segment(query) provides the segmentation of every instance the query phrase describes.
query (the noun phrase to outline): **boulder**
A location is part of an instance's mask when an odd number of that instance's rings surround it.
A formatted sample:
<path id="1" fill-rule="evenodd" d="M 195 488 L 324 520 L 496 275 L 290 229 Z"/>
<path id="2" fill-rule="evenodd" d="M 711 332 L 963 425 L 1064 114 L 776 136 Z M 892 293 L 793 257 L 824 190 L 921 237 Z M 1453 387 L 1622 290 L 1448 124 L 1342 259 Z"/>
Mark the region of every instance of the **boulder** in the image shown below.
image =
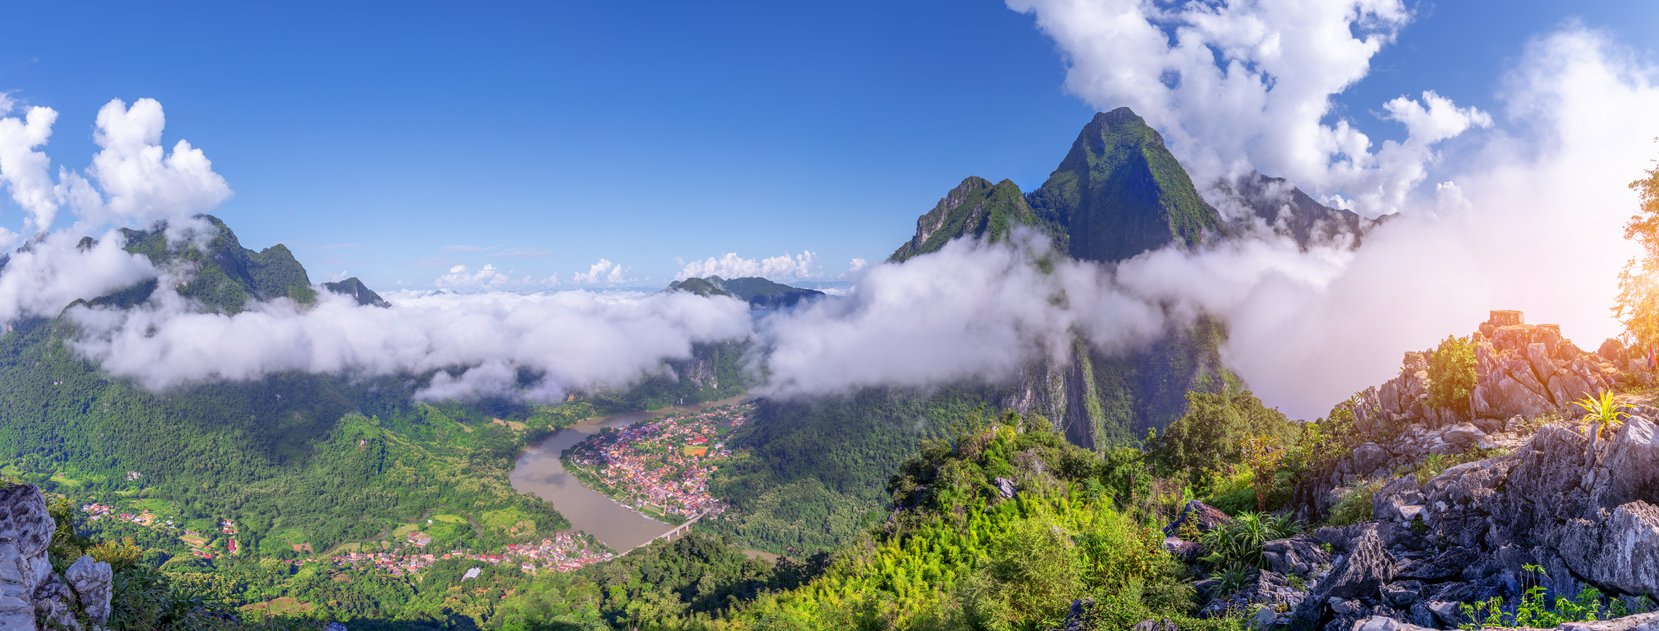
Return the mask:
<path id="1" fill-rule="evenodd" d="M 1184 507 L 1175 520 L 1165 527 L 1164 532 L 1165 536 L 1176 536 L 1186 523 L 1191 522 L 1199 532 L 1206 532 L 1220 525 L 1231 522 L 1232 518 L 1219 509 L 1196 500 L 1191 500 Z"/>
<path id="2" fill-rule="evenodd" d="M 1386 466 L 1391 457 L 1387 451 L 1375 443 L 1367 442 L 1356 447 L 1350 457 L 1351 469 L 1354 473 L 1363 476 L 1368 476 L 1373 474 Z"/>
<path id="3" fill-rule="evenodd" d="M 38 628 L 83 629 L 86 622 L 97 629 L 107 623 L 110 613 L 112 576 L 109 565 L 84 556 L 72 565 L 64 578 L 54 573 L 47 551 L 56 525 L 49 513 L 38 488 L 31 485 L 0 485 L 0 630 L 30 630 Z M 80 617 L 80 612 L 86 613 L 84 622 Z"/>
<path id="4" fill-rule="evenodd" d="M 1623 346 L 1614 339 L 1608 338 L 1602 343 L 1597 352 L 1598 356 L 1607 361 L 1615 364 L 1620 363 L 1625 354 L 1625 350 Z"/>
<path id="5" fill-rule="evenodd" d="M 1487 434 L 1472 423 L 1462 422 L 1447 429 L 1442 435 L 1443 439 L 1449 443 L 1465 449 L 1474 447 L 1486 440 Z"/>
<path id="6" fill-rule="evenodd" d="M 1619 592 L 1659 597 L 1659 507 L 1640 500 L 1617 507 L 1604 523 L 1578 518 L 1562 528 L 1558 543 L 1560 556 L 1573 573 L 1603 587 L 1611 587 Z"/>
<path id="7" fill-rule="evenodd" d="M 1297 535 L 1289 538 L 1270 541 L 1263 545 L 1263 558 L 1269 570 L 1282 574 L 1311 575 L 1332 564 L 1332 556 L 1317 539 L 1307 535 Z"/>
<path id="8" fill-rule="evenodd" d="M 1382 585 L 1394 577 L 1396 570 L 1395 560 L 1384 547 L 1375 529 L 1368 529 L 1358 539 L 1351 552 L 1340 561 L 1329 576 L 1320 592 L 1323 597 L 1343 599 L 1377 599 L 1380 595 Z"/>
<path id="9" fill-rule="evenodd" d="M 64 578 L 75 594 L 78 602 L 85 604 L 87 616 L 94 625 L 101 626 L 107 624 L 111 611 L 111 600 L 113 584 L 113 574 L 111 566 L 107 563 L 97 561 L 90 556 L 84 554 L 65 571 Z"/>

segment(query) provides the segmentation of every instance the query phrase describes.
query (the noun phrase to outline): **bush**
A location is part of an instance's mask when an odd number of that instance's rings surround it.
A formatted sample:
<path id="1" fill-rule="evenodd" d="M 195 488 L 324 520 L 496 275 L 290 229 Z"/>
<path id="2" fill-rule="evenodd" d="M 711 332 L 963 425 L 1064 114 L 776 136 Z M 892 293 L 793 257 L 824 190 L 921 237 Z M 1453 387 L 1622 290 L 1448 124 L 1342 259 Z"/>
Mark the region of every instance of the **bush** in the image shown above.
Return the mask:
<path id="1" fill-rule="evenodd" d="M 1266 514 L 1247 512 L 1237 516 L 1233 521 L 1204 533 L 1200 540 L 1205 552 L 1202 562 L 1210 569 L 1212 577 L 1221 580 L 1223 592 L 1230 592 L 1242 587 L 1255 572 L 1264 566 L 1263 546 L 1266 542 L 1288 536 L 1294 532 L 1294 526 L 1288 520 Z"/>
<path id="2" fill-rule="evenodd" d="M 1430 404 L 1436 407 L 1453 409 L 1465 414 L 1471 414 L 1471 395 L 1475 386 L 1476 378 L 1474 344 L 1467 338 L 1448 336 L 1428 358 L 1429 370 Z"/>
<path id="3" fill-rule="evenodd" d="M 1349 491 L 1333 506 L 1327 519 L 1327 525 L 1338 526 L 1356 524 L 1373 519 L 1373 499 L 1375 494 L 1382 486 L 1381 481 L 1370 481 L 1362 484 Z"/>

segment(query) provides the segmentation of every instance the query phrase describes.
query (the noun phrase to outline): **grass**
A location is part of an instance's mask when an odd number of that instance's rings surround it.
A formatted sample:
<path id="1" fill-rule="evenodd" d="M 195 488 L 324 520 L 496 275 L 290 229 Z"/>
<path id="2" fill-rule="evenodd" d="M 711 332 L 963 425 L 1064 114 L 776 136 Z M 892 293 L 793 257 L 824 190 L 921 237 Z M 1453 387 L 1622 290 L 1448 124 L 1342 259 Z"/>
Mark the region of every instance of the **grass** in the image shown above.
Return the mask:
<path id="1" fill-rule="evenodd" d="M 1326 523 L 1333 526 L 1342 526 L 1356 524 L 1373 519 L 1373 499 L 1375 494 L 1382 486 L 1382 481 L 1371 481 L 1360 484 L 1349 491 L 1332 507 Z"/>
<path id="2" fill-rule="evenodd" d="M 239 608 L 245 613 L 270 617 L 282 617 L 307 614 L 315 609 L 315 605 L 303 602 L 293 597 L 286 596 L 267 601 L 245 605 Z"/>

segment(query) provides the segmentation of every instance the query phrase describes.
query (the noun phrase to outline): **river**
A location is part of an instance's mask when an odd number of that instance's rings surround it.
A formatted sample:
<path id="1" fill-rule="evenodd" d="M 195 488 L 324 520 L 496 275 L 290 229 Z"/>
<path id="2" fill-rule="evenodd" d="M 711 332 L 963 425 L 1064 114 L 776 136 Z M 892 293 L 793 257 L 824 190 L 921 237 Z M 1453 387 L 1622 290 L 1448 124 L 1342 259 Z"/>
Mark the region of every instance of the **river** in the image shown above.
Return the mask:
<path id="1" fill-rule="evenodd" d="M 590 534 L 621 554 L 673 530 L 674 525 L 649 518 L 585 486 L 566 470 L 560 460 L 560 454 L 588 437 L 606 428 L 622 428 L 651 418 L 693 412 L 743 401 L 745 396 L 694 405 L 660 409 L 647 412 L 633 412 L 587 419 L 559 431 L 522 452 L 509 476 L 514 490 L 536 495 L 550 502 L 576 529 Z"/>

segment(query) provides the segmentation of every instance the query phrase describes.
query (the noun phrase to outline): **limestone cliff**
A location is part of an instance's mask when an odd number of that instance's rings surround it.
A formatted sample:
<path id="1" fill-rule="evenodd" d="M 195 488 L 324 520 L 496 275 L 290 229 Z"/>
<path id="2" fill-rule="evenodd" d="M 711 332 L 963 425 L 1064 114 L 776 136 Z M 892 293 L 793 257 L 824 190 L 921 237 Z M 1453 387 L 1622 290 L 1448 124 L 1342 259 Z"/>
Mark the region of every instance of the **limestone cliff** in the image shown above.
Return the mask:
<path id="1" fill-rule="evenodd" d="M 36 629 L 103 629 L 111 613 L 112 575 L 111 566 L 84 555 L 60 575 L 54 571 L 47 552 L 56 526 L 37 487 L 30 485 L 2 485 L 0 489 L 0 631 L 32 631 Z"/>

